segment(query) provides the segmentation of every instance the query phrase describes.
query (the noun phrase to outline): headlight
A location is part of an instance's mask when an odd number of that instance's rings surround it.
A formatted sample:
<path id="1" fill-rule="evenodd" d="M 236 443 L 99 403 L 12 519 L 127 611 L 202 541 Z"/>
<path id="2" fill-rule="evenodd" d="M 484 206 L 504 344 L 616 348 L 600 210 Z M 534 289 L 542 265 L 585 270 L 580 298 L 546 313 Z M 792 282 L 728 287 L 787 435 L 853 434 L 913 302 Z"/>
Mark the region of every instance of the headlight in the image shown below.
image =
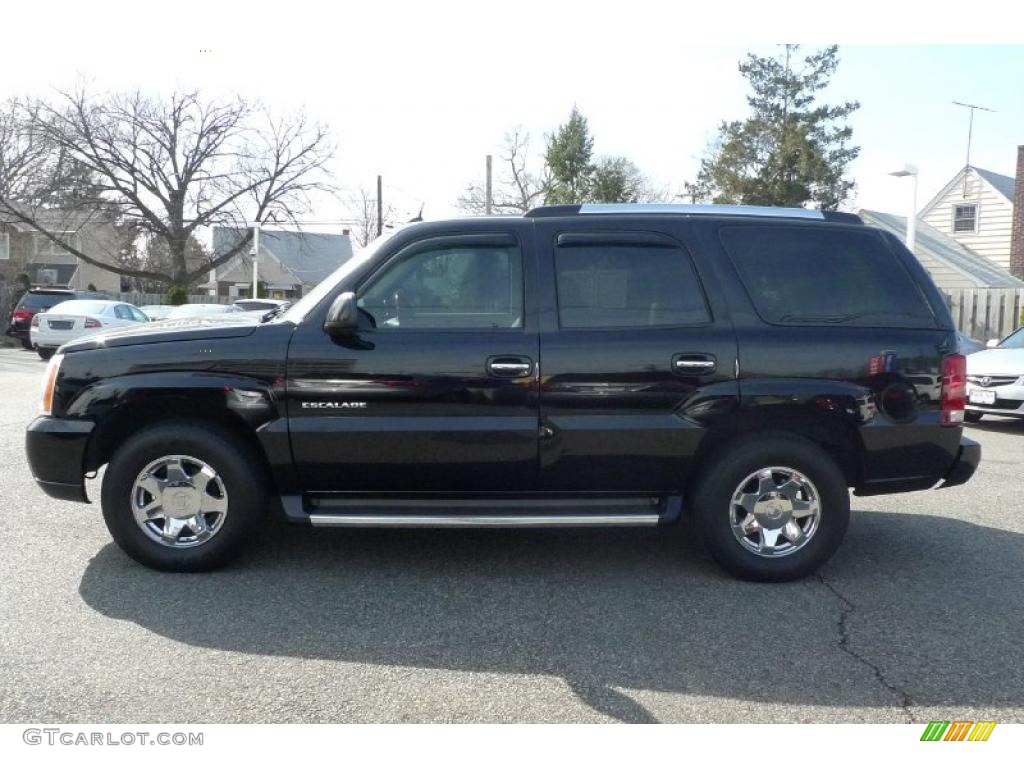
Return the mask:
<path id="1" fill-rule="evenodd" d="M 44 377 L 39 411 L 41 415 L 51 415 L 52 411 L 53 399 L 58 372 L 64 356 L 63 354 L 55 354 L 49 361 Z"/>

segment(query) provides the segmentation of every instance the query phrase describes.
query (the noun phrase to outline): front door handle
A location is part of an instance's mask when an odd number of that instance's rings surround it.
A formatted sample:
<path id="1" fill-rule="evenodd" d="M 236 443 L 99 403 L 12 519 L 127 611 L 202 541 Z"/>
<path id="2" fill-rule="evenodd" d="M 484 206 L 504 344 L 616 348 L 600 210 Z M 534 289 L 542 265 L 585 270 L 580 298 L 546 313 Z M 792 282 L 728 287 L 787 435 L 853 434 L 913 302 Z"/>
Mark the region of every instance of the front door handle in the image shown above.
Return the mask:
<path id="1" fill-rule="evenodd" d="M 672 356 L 672 371 L 679 375 L 708 375 L 715 372 L 717 365 L 714 355 L 703 353 L 682 353 Z"/>
<path id="2" fill-rule="evenodd" d="M 510 355 L 488 357 L 486 364 L 487 372 L 492 376 L 499 378 L 522 378 L 530 375 L 533 370 L 533 362 L 529 357 Z"/>

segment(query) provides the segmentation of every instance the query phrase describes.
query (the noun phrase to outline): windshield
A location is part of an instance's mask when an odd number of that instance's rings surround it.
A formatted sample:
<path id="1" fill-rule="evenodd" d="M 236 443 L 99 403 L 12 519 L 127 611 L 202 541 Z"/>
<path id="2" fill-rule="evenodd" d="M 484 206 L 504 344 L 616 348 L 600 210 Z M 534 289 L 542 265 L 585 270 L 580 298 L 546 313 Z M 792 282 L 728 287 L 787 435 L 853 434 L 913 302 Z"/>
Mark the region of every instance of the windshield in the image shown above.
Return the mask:
<path id="1" fill-rule="evenodd" d="M 94 315 L 102 314 L 110 305 L 108 302 L 102 301 L 76 300 L 68 300 L 60 303 L 50 310 L 53 314 Z"/>
<path id="2" fill-rule="evenodd" d="M 1006 338 L 999 344 L 999 348 L 1018 349 L 1024 349 L 1024 328 L 1021 328 Z"/>
<path id="3" fill-rule="evenodd" d="M 395 227 L 394 229 L 382 235 L 357 252 L 345 262 L 334 272 L 318 284 L 308 293 L 289 307 L 285 312 L 276 319 L 300 323 L 308 313 L 336 287 L 339 282 L 373 257 L 402 227 Z"/>

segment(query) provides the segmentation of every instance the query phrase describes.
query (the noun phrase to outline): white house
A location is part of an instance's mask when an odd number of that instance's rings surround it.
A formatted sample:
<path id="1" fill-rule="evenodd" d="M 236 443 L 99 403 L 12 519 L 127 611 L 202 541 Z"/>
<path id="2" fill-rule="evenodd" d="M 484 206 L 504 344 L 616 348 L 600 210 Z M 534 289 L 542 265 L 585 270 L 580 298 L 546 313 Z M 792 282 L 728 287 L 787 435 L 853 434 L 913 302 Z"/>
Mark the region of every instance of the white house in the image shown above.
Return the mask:
<path id="1" fill-rule="evenodd" d="M 947 235 L 973 252 L 986 258 L 1006 271 L 1011 271 L 1011 244 L 1014 214 L 1014 202 L 1015 182 L 1014 178 L 971 166 L 965 166 L 919 211 L 918 218 L 936 230 Z"/>

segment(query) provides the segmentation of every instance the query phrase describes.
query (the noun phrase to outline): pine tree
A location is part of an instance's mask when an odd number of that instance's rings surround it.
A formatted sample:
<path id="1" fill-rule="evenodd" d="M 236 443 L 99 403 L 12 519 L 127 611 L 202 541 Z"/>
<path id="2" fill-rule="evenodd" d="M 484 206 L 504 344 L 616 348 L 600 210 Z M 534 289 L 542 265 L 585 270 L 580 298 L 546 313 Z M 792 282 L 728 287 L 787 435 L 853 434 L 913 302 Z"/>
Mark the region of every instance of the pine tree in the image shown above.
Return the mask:
<path id="1" fill-rule="evenodd" d="M 845 121 L 860 105 L 856 101 L 833 106 L 818 103 L 817 96 L 828 85 L 839 63 L 835 44 L 803 58 L 801 67 L 796 68 L 797 45 L 785 45 L 779 57 L 759 57 L 751 54 L 738 66 L 753 92 L 747 99 L 752 114 L 743 121 L 722 122 L 717 140 L 703 160 L 695 183 L 685 185 L 693 202 L 710 201 L 721 203 L 799 207 L 809 204 L 824 210 L 834 210 L 849 197 L 854 185 L 845 175 L 849 165 L 859 155 L 859 147 L 849 145 L 853 131 Z"/>
<path id="2" fill-rule="evenodd" d="M 546 204 L 569 204 L 585 202 L 589 192 L 593 170 L 593 138 L 590 134 L 587 120 L 574 105 L 568 121 L 547 137 L 545 159 L 548 175 L 545 197 Z"/>

